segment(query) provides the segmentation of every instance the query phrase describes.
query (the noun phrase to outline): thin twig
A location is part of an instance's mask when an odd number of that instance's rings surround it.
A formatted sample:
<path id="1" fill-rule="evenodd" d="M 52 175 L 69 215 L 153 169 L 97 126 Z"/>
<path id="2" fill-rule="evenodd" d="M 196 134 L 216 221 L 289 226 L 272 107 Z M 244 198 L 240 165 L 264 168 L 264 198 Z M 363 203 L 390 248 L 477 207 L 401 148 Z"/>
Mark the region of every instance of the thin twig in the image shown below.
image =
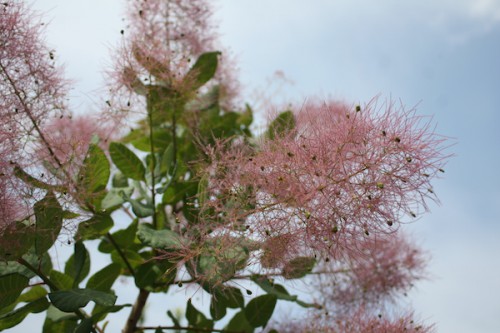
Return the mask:
<path id="1" fill-rule="evenodd" d="M 133 268 L 123 252 L 119 246 L 114 239 L 112 235 L 108 232 L 107 232 L 106 236 L 112 244 L 113 246 L 117 251 L 119 255 L 122 259 L 126 265 L 133 277 L 134 276 L 135 278 L 135 272 Z"/>
<path id="2" fill-rule="evenodd" d="M 245 331 L 237 331 L 221 329 L 199 328 L 194 327 L 174 326 L 141 326 L 136 328 L 139 330 L 154 330 L 158 329 L 167 330 L 182 330 L 194 332 L 206 332 L 225 333 L 245 333 Z"/>

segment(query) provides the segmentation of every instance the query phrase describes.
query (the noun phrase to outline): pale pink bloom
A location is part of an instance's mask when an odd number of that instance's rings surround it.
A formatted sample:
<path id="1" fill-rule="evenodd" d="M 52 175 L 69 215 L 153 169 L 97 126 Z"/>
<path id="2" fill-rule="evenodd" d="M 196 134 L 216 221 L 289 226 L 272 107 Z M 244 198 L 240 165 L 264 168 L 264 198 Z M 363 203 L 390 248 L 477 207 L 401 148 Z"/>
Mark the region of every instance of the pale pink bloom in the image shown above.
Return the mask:
<path id="1" fill-rule="evenodd" d="M 326 313 L 320 314 L 313 314 L 309 317 L 303 318 L 300 321 L 287 319 L 272 326 L 282 333 L 379 333 L 431 333 L 436 331 L 434 325 L 425 324 L 415 318 L 411 313 L 400 316 L 389 316 L 382 314 L 375 315 L 366 311 L 361 307 L 355 312 L 347 316 L 333 316 Z"/>
<path id="2" fill-rule="evenodd" d="M 55 53 L 44 45 L 41 34 L 43 26 L 36 16 L 19 1 L 4 1 L 0 6 L 0 118 L 4 127 L 11 129 L 18 135 L 40 135 L 36 127 L 51 117 L 57 114 L 62 115 L 64 108 L 63 97 L 67 89 L 67 83 L 62 79 L 60 70 L 54 64 Z"/>
<path id="3" fill-rule="evenodd" d="M 14 189 L 14 185 L 21 186 L 20 182 L 12 183 L 13 179 L 13 176 L 9 174 L 10 168 L 0 166 L 0 235 L 2 231 L 13 222 L 17 220 L 20 220 L 26 217 L 27 211 L 22 202 L 18 194 Z"/>
<path id="4" fill-rule="evenodd" d="M 210 21 L 212 14 L 211 5 L 205 0 L 158 0 L 140 1 L 136 0 L 129 2 L 127 16 L 128 27 L 122 31 L 125 39 L 117 57 L 114 70 L 109 74 L 113 82 L 111 90 L 112 98 L 111 107 L 132 110 L 139 110 L 143 107 L 143 103 L 137 94 L 145 96 L 148 92 L 145 86 L 153 84 L 162 86 L 181 94 L 189 93 L 191 82 L 183 79 L 188 71 L 203 52 L 224 51 L 217 42 L 215 27 Z M 238 89 L 235 67 L 229 55 L 224 52 L 219 58 L 219 64 L 215 82 L 219 85 L 219 89 L 222 101 L 229 105 L 231 100 L 236 96 Z"/>
<path id="5" fill-rule="evenodd" d="M 31 155 L 36 148 L 34 142 L 40 142 L 48 153 L 51 149 L 47 144 L 42 128 L 46 121 L 52 117 L 62 116 L 64 112 L 64 95 L 67 89 L 67 83 L 62 79 L 60 69 L 54 65 L 54 51 L 47 48 L 43 42 L 43 25 L 35 14 L 20 1 L 7 0 L 0 3 L 0 187 L 1 191 L 0 202 L 1 223 L 5 225 L 25 217 L 29 212 L 28 207 L 33 204 L 34 196 L 28 194 L 24 183 L 15 178 L 13 171 L 15 165 L 24 168 L 37 165 L 40 160 Z"/>
<path id="6" fill-rule="evenodd" d="M 45 134 L 46 140 L 51 148 L 55 157 L 62 164 L 69 174 L 74 176 L 78 173 L 86 154 L 91 141 L 95 137 L 96 141 L 102 149 L 107 150 L 108 144 L 112 139 L 116 139 L 116 129 L 112 127 L 109 123 L 99 121 L 98 115 L 88 115 L 84 116 L 65 117 L 53 119 L 42 127 Z M 57 168 L 56 162 L 51 154 L 41 147 L 36 153 L 41 160 L 50 162 Z"/>
<path id="7" fill-rule="evenodd" d="M 307 103 L 300 112 L 295 113 L 297 127 L 288 134 L 262 140 L 251 157 L 237 149 L 216 149 L 210 154 L 213 161 L 211 187 L 212 199 L 205 203 L 217 214 L 224 217 L 228 223 L 248 225 L 258 239 L 289 235 L 302 239 L 306 247 L 323 256 L 334 255 L 338 249 L 358 249 L 364 238 L 394 232 L 400 224 L 416 217 L 427 210 L 427 200 L 436 200 L 431 182 L 441 171 L 446 159 L 443 149 L 444 138 L 435 134 L 425 118 L 417 116 L 413 110 L 407 111 L 390 104 L 383 110 L 377 108 L 374 101 L 358 109 L 339 103 Z M 234 209 L 239 206 L 234 204 L 241 197 L 240 205 L 251 199 L 254 203 L 250 210 Z M 242 196 L 249 188 L 252 196 Z M 234 202 L 228 207 L 227 201 Z"/>
<path id="8" fill-rule="evenodd" d="M 361 306 L 367 309 L 374 309 L 388 303 L 393 303 L 400 297 L 406 294 L 418 280 L 425 278 L 425 268 L 427 261 L 427 255 L 399 232 L 360 239 L 358 246 L 359 250 L 350 250 L 340 251 L 327 262 L 321 262 L 315 270 L 325 273 L 311 277 L 312 283 L 315 287 L 319 302 L 333 313 L 340 314 L 346 314 Z"/>

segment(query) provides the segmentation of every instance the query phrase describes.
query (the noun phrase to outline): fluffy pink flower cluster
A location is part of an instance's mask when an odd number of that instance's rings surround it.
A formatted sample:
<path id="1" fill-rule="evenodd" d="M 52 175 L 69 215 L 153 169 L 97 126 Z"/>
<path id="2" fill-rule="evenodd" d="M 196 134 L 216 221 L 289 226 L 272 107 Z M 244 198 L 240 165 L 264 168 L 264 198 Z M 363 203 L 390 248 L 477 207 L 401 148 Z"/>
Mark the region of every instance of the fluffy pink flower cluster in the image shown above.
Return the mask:
<path id="1" fill-rule="evenodd" d="M 142 95 L 147 95 L 145 85 L 154 84 L 163 86 L 181 93 L 190 90 L 191 80 L 183 80 L 186 74 L 200 55 L 205 52 L 222 51 L 221 46 L 217 42 L 217 36 L 215 32 L 215 26 L 209 23 L 212 12 L 210 4 L 205 0 L 170 0 L 166 1 L 152 0 L 148 1 L 134 0 L 128 4 L 128 25 L 126 29 L 122 30 L 122 34 L 127 35 L 127 41 L 122 48 L 121 53 L 117 58 L 116 71 L 110 74 L 115 82 L 113 90 L 121 97 L 126 93 L 123 89 Z M 219 85 L 221 95 L 226 103 L 236 96 L 238 89 L 238 82 L 235 75 L 236 71 L 229 56 L 224 52 L 219 61 L 215 84 Z M 134 102 L 134 96 L 128 96 L 126 109 L 136 109 L 129 103 Z"/>
<path id="2" fill-rule="evenodd" d="M 54 51 L 50 50 L 42 43 L 41 32 L 42 25 L 36 18 L 33 13 L 26 9 L 22 3 L 15 1 L 3 1 L 0 8 L 0 107 L 2 127 L 7 126 L 14 135 L 29 135 L 51 114 L 62 113 L 64 109 L 63 98 L 66 91 L 66 82 L 62 79 L 60 71 L 54 64 Z"/>
<path id="3" fill-rule="evenodd" d="M 392 302 L 409 291 L 416 281 L 425 277 L 424 271 L 427 261 L 426 255 L 416 246 L 410 242 L 400 231 L 389 235 L 380 235 L 376 237 L 368 237 L 361 240 L 359 245 L 360 251 L 344 251 L 340 257 L 321 264 L 317 267 L 317 271 L 325 273 L 311 277 L 313 284 L 316 288 L 317 298 L 321 304 L 332 313 L 344 315 L 351 313 L 360 307 L 371 310 L 383 307 L 385 303 Z"/>
<path id="4" fill-rule="evenodd" d="M 394 232 L 407 216 L 414 218 L 427 209 L 426 200 L 436 200 L 431 182 L 441 171 L 446 159 L 443 149 L 444 138 L 437 136 L 426 119 L 418 116 L 411 110 L 398 109 L 392 104 L 387 105 L 385 110 L 378 109 L 374 101 L 363 107 L 349 107 L 343 103 L 307 103 L 300 112 L 295 113 L 296 128 L 285 134 L 262 140 L 250 158 L 247 153 L 233 149 L 212 154 L 213 162 L 211 186 L 212 199 L 206 203 L 215 214 L 234 224 L 246 223 L 247 229 L 256 233 L 259 239 L 278 239 L 286 236 L 302 240 L 293 244 L 303 244 L 310 249 L 325 256 L 334 255 L 338 249 L 360 249 L 363 238 Z M 254 201 L 251 211 L 233 203 L 241 197 L 241 202 Z M 244 195 L 250 187 L 253 194 L 252 199 Z M 288 251 L 293 251 L 294 246 L 287 246 Z"/>
<path id="5" fill-rule="evenodd" d="M 284 333 L 311 333 L 315 332 L 328 333 L 403 333 L 431 333 L 436 331 L 434 325 L 427 325 L 415 320 L 412 314 L 407 314 L 398 318 L 393 318 L 381 315 L 374 316 L 370 313 L 367 313 L 362 307 L 353 314 L 345 317 L 332 317 L 328 315 L 318 315 L 299 322 L 289 321 L 284 322 L 277 327 L 278 331 Z"/>
<path id="6" fill-rule="evenodd" d="M 53 119 L 42 128 L 45 134 L 46 141 L 51 148 L 51 153 L 42 147 L 36 152 L 37 158 L 49 162 L 54 168 L 58 168 L 58 163 L 61 163 L 67 173 L 73 177 L 77 175 L 92 139 L 96 136 L 102 149 L 107 150 L 107 144 L 109 139 L 116 137 L 117 130 L 110 123 L 99 121 L 97 116 L 88 115 L 82 116 L 68 117 Z"/>
<path id="7" fill-rule="evenodd" d="M 24 168 L 32 165 L 38 160 L 33 158 L 32 153 L 37 142 L 44 144 L 45 138 L 42 128 L 44 124 L 51 117 L 63 116 L 64 108 L 63 97 L 66 90 L 66 82 L 62 79 L 60 71 L 54 64 L 54 53 L 44 45 L 41 37 L 42 25 L 34 14 L 19 1 L 8 0 L 0 3 L 0 193 L 0 218 L 1 224 L 6 225 L 16 220 L 23 218 L 29 213 L 25 206 L 29 206 L 28 202 L 23 201 L 25 187 L 13 174 L 13 168 L 17 165 Z"/>

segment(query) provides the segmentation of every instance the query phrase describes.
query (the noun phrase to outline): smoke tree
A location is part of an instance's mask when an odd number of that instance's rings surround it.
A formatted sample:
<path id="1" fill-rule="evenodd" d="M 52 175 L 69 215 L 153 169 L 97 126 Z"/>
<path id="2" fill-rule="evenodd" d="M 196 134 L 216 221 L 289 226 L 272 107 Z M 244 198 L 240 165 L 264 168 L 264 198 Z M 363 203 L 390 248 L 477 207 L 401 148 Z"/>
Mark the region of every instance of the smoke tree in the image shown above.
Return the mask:
<path id="1" fill-rule="evenodd" d="M 22 1 L 6 0 L 0 6 L 0 331 L 16 326 L 31 313 L 46 312 L 42 332 L 105 332 L 109 313 L 121 312 L 126 318 L 122 332 L 282 332 L 432 332 L 433 326 L 415 321 L 411 312 L 398 311 L 396 300 L 424 276 L 427 255 L 402 232 L 400 227 L 428 210 L 427 203 L 436 200 L 432 185 L 447 160 L 445 139 L 435 133 L 428 119 L 391 102 L 379 103 L 375 99 L 362 106 L 312 99 L 297 110 L 291 108 L 275 114 L 264 133 L 252 133 L 253 111 L 250 105 L 238 106 L 238 84 L 232 58 L 218 43 L 206 0 L 153 0 L 128 2 L 128 27 L 122 31 L 124 41 L 114 54 L 114 68 L 108 72 L 110 84 L 102 114 L 73 117 L 64 102 L 69 85 L 54 62 L 54 52 L 43 44 L 41 25 L 36 16 Z M 166 303 L 164 320 L 150 327 L 142 324 L 150 294 L 159 292 L 167 301 L 178 288 L 186 288 L 186 306 L 181 317 Z M 73 253 L 62 270 L 55 267 L 49 251 L 56 242 L 66 242 Z M 124 279 L 131 280 L 138 296 L 132 305 L 120 300 L 120 283 Z M 279 306 L 304 308 L 301 321 L 272 315 Z M 197 308 L 190 297 L 199 292 L 209 296 L 209 314 Z M 86 248 L 93 242 L 109 262 L 103 267 L 90 266 L 96 254 Z M 301 281 L 308 292 L 295 295 L 287 291 Z"/>

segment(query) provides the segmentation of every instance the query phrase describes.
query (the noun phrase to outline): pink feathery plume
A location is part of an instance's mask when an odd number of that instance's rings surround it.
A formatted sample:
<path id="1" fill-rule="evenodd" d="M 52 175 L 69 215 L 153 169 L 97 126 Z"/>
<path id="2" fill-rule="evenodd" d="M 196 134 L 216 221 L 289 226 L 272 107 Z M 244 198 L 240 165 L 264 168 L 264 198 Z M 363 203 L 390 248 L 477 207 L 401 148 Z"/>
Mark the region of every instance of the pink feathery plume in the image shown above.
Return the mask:
<path id="1" fill-rule="evenodd" d="M 16 1 L 5 1 L 0 6 L 0 108 L 2 124 L 9 127 L 15 135 L 41 135 L 38 127 L 52 116 L 58 115 L 62 116 L 65 110 L 63 98 L 67 90 L 67 83 L 62 78 L 60 69 L 54 65 L 54 51 L 49 49 L 44 45 L 41 33 L 43 26 L 32 12 L 21 3 Z"/>
<path id="2" fill-rule="evenodd" d="M 319 288 L 318 299 L 330 312 L 338 314 L 346 314 L 361 306 L 367 309 L 374 309 L 395 302 L 397 298 L 409 292 L 416 282 L 426 277 L 425 270 L 428 259 L 427 255 L 418 247 L 411 243 L 407 237 L 399 231 L 395 233 L 361 239 L 358 247 L 363 250 L 339 252 L 337 258 L 318 264 L 316 271 L 324 273 L 311 277 L 313 284 Z"/>
<path id="3" fill-rule="evenodd" d="M 1 174 L 0 179 L 2 194 L 0 198 L 0 210 L 2 214 L 2 224 L 7 224 L 26 216 L 29 212 L 30 198 L 24 199 L 25 186 L 14 175 L 14 166 L 27 167 L 35 167 L 40 160 L 34 157 L 32 153 L 39 145 L 49 153 L 51 149 L 46 140 L 46 134 L 42 129 L 45 123 L 52 117 L 61 117 L 65 114 L 64 95 L 67 89 L 67 84 L 62 78 L 60 69 L 54 65 L 54 52 L 45 46 L 42 35 L 43 25 L 34 13 L 21 2 L 9 0 L 0 3 L 0 164 Z"/>
<path id="4" fill-rule="evenodd" d="M 443 152 L 445 139 L 435 134 L 428 120 L 415 114 L 414 110 L 408 111 L 389 103 L 383 111 L 372 102 L 363 107 L 353 108 L 341 103 L 306 103 L 300 112 L 295 113 L 296 126 L 289 133 L 262 140 L 251 156 L 233 147 L 217 149 L 210 153 L 213 164 L 211 169 L 213 199 L 205 203 L 219 216 L 223 216 L 228 223 L 241 224 L 242 219 L 259 240 L 287 236 L 300 239 L 296 247 L 288 247 L 290 251 L 299 251 L 305 247 L 324 256 L 332 256 L 340 249 L 356 249 L 361 251 L 364 238 L 381 234 L 392 233 L 409 218 L 415 218 L 428 209 L 427 201 L 437 200 L 431 183 L 442 170 L 448 156 Z M 245 205 L 245 200 L 252 200 L 251 211 L 233 208 L 239 196 L 243 200 L 239 205 Z M 250 191 L 252 196 L 240 196 Z M 234 202 L 228 207 L 227 200 Z"/>
<path id="5" fill-rule="evenodd" d="M 53 168 L 58 168 L 57 162 L 60 162 L 68 173 L 74 177 L 77 175 L 81 166 L 93 137 L 96 137 L 101 148 L 106 151 L 108 146 L 108 142 L 117 137 L 117 133 L 116 129 L 112 127 L 112 124 L 98 121 L 98 116 L 88 115 L 84 116 L 77 116 L 52 119 L 42 127 L 46 135 L 45 137 L 52 150 L 52 155 L 48 153 L 44 148 L 40 149 L 35 153 L 39 159 L 49 162 Z"/>
<path id="6" fill-rule="evenodd" d="M 186 74 L 200 55 L 205 52 L 222 51 L 221 46 L 217 42 L 217 36 L 215 32 L 215 26 L 210 23 L 212 12 L 211 7 L 206 0 L 172 0 L 162 1 L 158 0 L 142 1 L 135 0 L 129 3 L 127 15 L 129 25 L 121 32 L 128 38 L 119 51 L 114 69 L 110 74 L 112 83 L 113 107 L 117 104 L 120 108 L 128 110 L 136 110 L 138 105 L 142 109 L 141 96 L 148 94 L 147 85 L 153 84 L 162 86 L 181 94 L 190 91 L 190 80 L 184 80 Z M 238 83 L 235 75 L 236 71 L 228 54 L 224 53 L 220 58 L 215 82 L 219 87 L 219 93 L 223 102 L 230 106 L 231 100 L 237 95 Z"/>
<path id="7" fill-rule="evenodd" d="M 366 332 L 375 333 L 432 333 L 436 331 L 434 325 L 430 324 L 426 324 L 414 318 L 412 313 L 405 314 L 401 316 L 387 316 L 380 314 L 374 315 L 361 307 L 353 313 L 347 316 L 334 316 L 327 314 L 314 314 L 299 321 L 290 319 L 273 325 L 279 332 L 286 333 L 368 333 Z"/>

